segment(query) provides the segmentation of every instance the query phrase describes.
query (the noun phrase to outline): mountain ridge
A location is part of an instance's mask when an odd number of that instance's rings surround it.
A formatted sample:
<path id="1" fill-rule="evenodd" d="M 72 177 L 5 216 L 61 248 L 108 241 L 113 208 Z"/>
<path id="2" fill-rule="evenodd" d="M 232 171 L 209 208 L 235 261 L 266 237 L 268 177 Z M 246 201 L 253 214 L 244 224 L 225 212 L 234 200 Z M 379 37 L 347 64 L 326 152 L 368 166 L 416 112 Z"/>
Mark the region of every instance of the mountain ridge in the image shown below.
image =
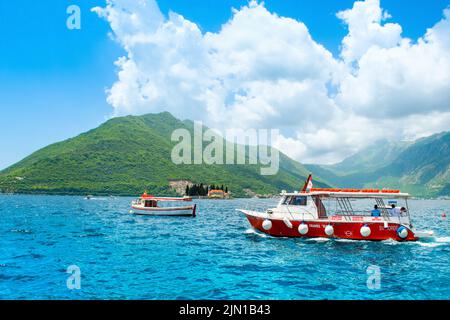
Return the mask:
<path id="1" fill-rule="evenodd" d="M 188 181 L 193 183 L 220 184 L 228 185 L 235 196 L 249 196 L 255 193 L 262 195 L 278 194 L 281 189 L 292 190 L 298 189 L 309 173 L 313 173 L 315 186 L 322 187 L 326 186 L 364 188 L 399 188 L 416 196 L 431 197 L 450 195 L 450 132 L 444 132 L 410 142 L 393 142 L 382 140 L 345 159 L 340 163 L 332 165 L 303 165 L 280 152 L 280 170 L 276 176 L 263 176 L 259 174 L 261 165 L 176 165 L 170 161 L 172 148 L 176 143 L 171 141 L 170 137 L 174 129 L 184 128 L 191 133 L 195 124 L 190 120 L 178 120 L 166 111 L 161 113 L 112 118 L 99 126 L 75 137 L 46 146 L 0 172 L 0 192 L 51 194 L 90 194 L 135 195 L 146 189 L 155 194 L 172 195 L 176 193 L 170 186 L 171 181 Z"/>
<path id="2" fill-rule="evenodd" d="M 388 143 L 384 146 L 382 141 L 371 146 L 335 165 L 305 165 L 306 168 L 321 175 L 325 182 L 340 187 L 349 186 L 361 188 L 380 188 L 385 187 L 400 188 L 417 196 L 431 197 L 450 196 L 450 132 L 442 132 L 427 137 L 421 138 L 413 142 L 395 143 Z M 357 159 L 365 159 L 376 164 L 372 167 L 365 165 L 364 161 L 353 161 Z M 379 150 L 367 157 L 366 150 Z M 387 157 L 383 155 L 384 150 L 388 150 Z"/>
<path id="3" fill-rule="evenodd" d="M 176 193 L 168 183 L 174 180 L 185 180 L 193 183 L 224 184 L 228 186 L 235 196 L 247 196 L 244 190 L 250 190 L 258 194 L 276 194 L 283 189 L 291 190 L 298 189 L 309 173 L 302 165 L 280 152 L 280 170 L 275 176 L 263 176 L 259 174 L 260 165 L 176 165 L 170 160 L 172 148 L 177 143 L 170 141 L 173 130 L 183 128 L 191 132 L 194 124 L 191 120 L 180 121 L 167 112 L 162 113 L 112 118 L 99 126 L 72 138 L 52 144 L 37 151 L 13 165 L 0 172 L 0 190 L 4 192 L 50 194 L 89 194 L 136 195 L 146 189 L 150 192 L 163 195 L 171 195 Z M 328 186 L 318 178 L 316 182 L 320 186 Z"/>

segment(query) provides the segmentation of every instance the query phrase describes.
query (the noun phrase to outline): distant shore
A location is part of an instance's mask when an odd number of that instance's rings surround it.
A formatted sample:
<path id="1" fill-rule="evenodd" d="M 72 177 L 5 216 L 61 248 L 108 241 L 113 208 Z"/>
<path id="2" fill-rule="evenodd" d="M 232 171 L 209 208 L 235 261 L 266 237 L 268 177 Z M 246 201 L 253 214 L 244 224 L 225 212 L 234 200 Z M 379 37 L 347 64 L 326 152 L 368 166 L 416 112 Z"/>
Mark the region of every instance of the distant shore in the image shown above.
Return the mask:
<path id="1" fill-rule="evenodd" d="M 26 195 L 31 196 L 62 196 L 85 197 L 90 196 L 95 198 L 102 197 L 130 197 L 130 198 L 139 196 L 139 194 L 130 194 L 126 193 L 116 194 L 94 193 L 73 193 L 51 192 L 18 192 L 12 193 L 4 192 L 0 192 L 0 196 Z M 277 194 L 278 195 L 274 195 L 254 196 L 255 197 L 247 196 L 236 196 L 227 199 L 209 198 L 206 196 L 191 196 L 192 199 L 197 200 L 222 200 L 245 199 L 273 199 L 281 197 Z M 429 197 L 411 196 L 411 200 L 450 200 L 450 196 L 436 197 Z M 160 196 L 179 196 L 181 195 L 169 194 L 164 194 Z"/>
<path id="2" fill-rule="evenodd" d="M 0 196 L 12 196 L 16 195 L 31 196 L 65 196 L 82 197 L 86 197 L 88 196 L 96 198 L 101 197 L 138 197 L 138 194 L 112 194 L 90 193 L 85 194 L 75 193 L 63 193 L 51 192 L 47 193 L 37 192 L 31 193 L 33 192 L 28 192 L 20 193 L 22 192 L 12 193 L 8 193 L 0 192 Z M 191 196 L 192 199 L 197 200 L 222 200 L 245 199 L 253 199 L 251 198 L 265 199 L 278 198 L 280 195 L 273 195 L 269 197 L 267 196 L 256 197 L 244 196 L 239 196 L 228 198 L 223 199 L 215 198 L 209 198 L 206 196 Z M 169 194 L 171 195 L 160 195 L 163 196 L 181 196 L 177 195 Z"/>

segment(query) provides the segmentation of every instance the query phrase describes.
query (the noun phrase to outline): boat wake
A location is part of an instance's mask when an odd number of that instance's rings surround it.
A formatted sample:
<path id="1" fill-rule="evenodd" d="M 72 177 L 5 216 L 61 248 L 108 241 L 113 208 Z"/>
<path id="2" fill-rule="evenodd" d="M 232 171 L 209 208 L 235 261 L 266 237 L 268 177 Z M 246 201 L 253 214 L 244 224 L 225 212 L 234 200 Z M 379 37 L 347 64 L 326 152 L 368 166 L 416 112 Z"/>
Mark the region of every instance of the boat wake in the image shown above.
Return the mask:
<path id="1" fill-rule="evenodd" d="M 371 241 L 366 240 L 362 240 L 346 239 L 333 239 L 337 242 L 348 243 L 370 243 Z"/>
<path id="2" fill-rule="evenodd" d="M 332 239 L 327 238 L 319 237 L 317 238 L 310 238 L 306 239 L 306 241 L 311 242 L 327 242 L 331 240 Z"/>
<path id="3" fill-rule="evenodd" d="M 403 243 L 398 241 L 397 241 L 393 239 L 389 239 L 381 241 L 382 244 L 391 245 L 398 245 Z"/>
<path id="4" fill-rule="evenodd" d="M 436 237 L 436 242 L 441 243 L 450 243 L 450 237 Z"/>
<path id="5" fill-rule="evenodd" d="M 433 237 L 426 240 L 422 240 L 413 242 L 404 242 L 398 241 L 391 239 L 380 241 L 380 243 L 387 245 L 418 245 L 424 247 L 428 247 L 432 248 L 441 246 L 446 245 L 450 243 L 450 237 Z M 342 239 L 315 238 L 313 238 L 306 240 L 308 241 L 325 242 L 331 240 L 342 243 L 359 243 L 363 242 L 370 243 L 373 241 L 364 240 Z"/>
<path id="6" fill-rule="evenodd" d="M 431 238 L 426 241 L 423 240 L 415 242 L 419 245 L 425 247 L 432 247 L 430 248 L 446 245 L 450 243 L 450 237 L 429 237 Z"/>
<path id="7" fill-rule="evenodd" d="M 262 238 L 268 238 L 269 236 L 263 233 L 256 231 L 255 229 L 249 228 L 244 231 L 244 234 L 249 235 L 254 235 L 258 236 Z"/>
<path id="8" fill-rule="evenodd" d="M 109 199 L 105 198 L 85 198 L 85 200 L 94 201 L 105 201 Z"/>
<path id="9" fill-rule="evenodd" d="M 450 237 L 430 237 L 419 241 L 411 242 L 402 242 L 391 239 L 380 241 L 380 243 L 388 245 L 419 245 L 419 246 L 432 248 L 441 246 L 446 245 L 450 243 Z M 366 242 L 368 243 L 372 241 L 364 240 L 342 239 L 329 238 L 320 237 L 316 238 L 310 238 L 302 239 L 303 241 L 308 242 L 322 243 L 330 241 L 333 241 L 341 243 L 357 243 Z M 252 228 L 244 230 L 244 234 L 249 235 L 255 235 L 262 238 L 270 238 L 271 236 L 258 231 Z"/>

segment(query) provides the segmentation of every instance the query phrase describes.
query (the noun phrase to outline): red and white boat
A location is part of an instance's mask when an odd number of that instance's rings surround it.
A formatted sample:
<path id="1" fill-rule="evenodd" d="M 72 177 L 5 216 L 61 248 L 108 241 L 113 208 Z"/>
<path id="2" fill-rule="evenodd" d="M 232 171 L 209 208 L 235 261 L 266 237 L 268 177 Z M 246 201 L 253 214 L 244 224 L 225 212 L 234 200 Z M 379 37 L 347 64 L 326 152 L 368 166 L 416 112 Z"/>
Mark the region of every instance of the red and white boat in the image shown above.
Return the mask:
<path id="1" fill-rule="evenodd" d="M 420 238 L 433 236 L 433 232 L 414 232 L 411 224 L 408 203 L 409 194 L 403 193 L 398 190 L 354 189 L 313 189 L 311 175 L 300 192 L 289 193 L 283 192 L 277 207 L 262 212 L 238 209 L 246 216 L 252 227 L 262 232 L 275 237 L 328 238 L 333 238 L 359 240 L 372 240 L 379 241 L 391 239 L 399 241 L 416 241 Z M 374 209 L 375 205 L 379 208 Z"/>
<path id="2" fill-rule="evenodd" d="M 192 205 L 186 205 L 174 206 L 173 203 L 178 203 L 191 202 L 193 198 L 187 197 L 156 197 L 152 195 L 149 195 L 145 192 L 140 198 L 132 202 L 132 210 L 130 210 L 130 213 L 138 215 L 159 216 L 185 216 L 196 217 L 196 204 Z"/>

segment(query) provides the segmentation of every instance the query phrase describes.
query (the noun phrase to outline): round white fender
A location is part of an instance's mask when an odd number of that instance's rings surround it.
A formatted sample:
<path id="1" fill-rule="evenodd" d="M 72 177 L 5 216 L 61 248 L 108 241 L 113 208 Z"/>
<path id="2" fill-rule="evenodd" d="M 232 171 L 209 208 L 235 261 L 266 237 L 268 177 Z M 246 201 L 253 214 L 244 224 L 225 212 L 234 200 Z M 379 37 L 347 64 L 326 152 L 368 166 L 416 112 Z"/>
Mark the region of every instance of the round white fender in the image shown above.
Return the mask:
<path id="1" fill-rule="evenodd" d="M 397 233 L 400 238 L 405 239 L 408 237 L 408 233 L 409 233 L 407 228 L 403 226 L 401 226 L 397 229 Z"/>
<path id="2" fill-rule="evenodd" d="M 328 236 L 332 236 L 334 233 L 334 229 L 332 225 L 327 225 L 325 229 L 325 234 Z"/>
<path id="3" fill-rule="evenodd" d="M 298 228 L 298 232 L 302 235 L 306 235 L 308 233 L 309 229 L 308 225 L 304 223 L 301 223 Z"/>
<path id="4" fill-rule="evenodd" d="M 271 229 L 272 227 L 272 222 L 269 220 L 267 219 L 263 221 L 262 225 L 263 229 L 267 231 Z"/>
<path id="5" fill-rule="evenodd" d="M 364 225 L 360 230 L 360 234 L 364 237 L 366 237 L 370 236 L 371 232 L 371 230 L 369 226 L 368 225 Z"/>

